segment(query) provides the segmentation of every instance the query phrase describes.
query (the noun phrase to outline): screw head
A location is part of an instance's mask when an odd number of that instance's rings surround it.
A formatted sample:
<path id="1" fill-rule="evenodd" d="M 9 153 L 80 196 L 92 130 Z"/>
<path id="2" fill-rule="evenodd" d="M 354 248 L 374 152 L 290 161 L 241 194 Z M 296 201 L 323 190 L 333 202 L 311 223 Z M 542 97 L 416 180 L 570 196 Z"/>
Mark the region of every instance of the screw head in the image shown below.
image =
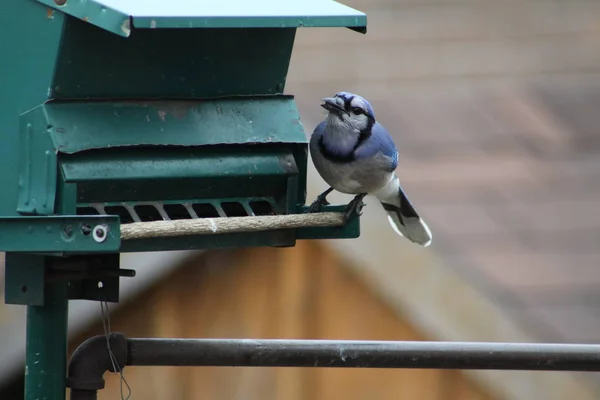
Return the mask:
<path id="1" fill-rule="evenodd" d="M 63 232 L 66 237 L 69 238 L 73 235 L 73 226 L 71 225 L 67 225 L 63 228 Z"/>
<path id="2" fill-rule="evenodd" d="M 81 227 L 81 231 L 84 236 L 88 236 L 92 231 L 92 228 L 87 224 L 83 224 Z"/>
<path id="3" fill-rule="evenodd" d="M 62 6 L 66 4 L 67 0 L 54 0 L 55 4 L 59 6 Z"/>

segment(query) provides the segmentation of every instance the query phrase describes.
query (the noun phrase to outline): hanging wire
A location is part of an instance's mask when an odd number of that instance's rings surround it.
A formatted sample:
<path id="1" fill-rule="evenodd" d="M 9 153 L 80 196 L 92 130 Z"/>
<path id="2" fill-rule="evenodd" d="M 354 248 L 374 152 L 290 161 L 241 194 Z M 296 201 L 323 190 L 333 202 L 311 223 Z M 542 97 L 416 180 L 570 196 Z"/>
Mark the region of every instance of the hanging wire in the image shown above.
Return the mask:
<path id="1" fill-rule="evenodd" d="M 117 359 L 112 350 L 110 343 L 109 336 L 111 331 L 110 320 L 110 316 L 108 308 L 108 303 L 102 300 L 100 303 L 102 322 L 104 332 L 106 339 L 107 348 L 109 356 L 113 369 L 114 373 L 120 373 L 120 388 L 121 400 L 128 400 L 131 398 L 132 392 L 131 388 L 125 378 L 123 369 L 119 365 Z M 125 397 L 124 389 L 124 385 L 127 390 L 127 394 Z"/>

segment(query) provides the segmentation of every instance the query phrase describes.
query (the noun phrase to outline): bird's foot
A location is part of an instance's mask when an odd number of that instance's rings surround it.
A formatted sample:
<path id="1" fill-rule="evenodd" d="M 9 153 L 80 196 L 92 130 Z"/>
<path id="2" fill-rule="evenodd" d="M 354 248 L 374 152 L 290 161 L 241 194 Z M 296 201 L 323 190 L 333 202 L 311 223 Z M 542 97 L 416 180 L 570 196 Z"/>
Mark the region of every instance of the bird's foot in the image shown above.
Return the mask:
<path id="1" fill-rule="evenodd" d="M 362 209 L 365 205 L 363 201 L 364 197 L 368 194 L 365 193 L 364 194 L 360 194 L 354 197 L 351 201 L 346 207 L 344 211 L 344 218 L 347 220 L 351 217 L 353 213 L 355 213 L 359 216 L 362 215 Z"/>
<path id="2" fill-rule="evenodd" d="M 329 193 L 333 190 L 333 188 L 329 188 L 329 189 L 317 196 L 317 198 L 311 205 L 307 211 L 307 213 L 312 213 L 319 212 L 322 207 L 330 204 L 327 200 L 326 198 Z"/>

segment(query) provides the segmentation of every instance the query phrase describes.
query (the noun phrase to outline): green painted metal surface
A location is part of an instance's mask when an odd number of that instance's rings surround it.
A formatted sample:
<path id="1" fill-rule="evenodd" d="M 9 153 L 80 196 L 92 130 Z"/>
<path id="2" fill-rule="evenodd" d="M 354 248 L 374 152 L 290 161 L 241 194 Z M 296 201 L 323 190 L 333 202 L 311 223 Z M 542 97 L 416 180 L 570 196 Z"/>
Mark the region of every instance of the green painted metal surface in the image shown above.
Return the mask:
<path id="1" fill-rule="evenodd" d="M 17 210 L 21 213 L 30 214 L 49 215 L 54 213 L 57 181 L 57 156 L 52 138 L 49 134 L 51 129 L 49 124 L 41 118 L 27 118 L 21 119 L 19 141 L 19 196 Z"/>
<path id="2" fill-rule="evenodd" d="M 263 195 L 283 197 L 287 194 L 290 176 L 302 175 L 296 184 L 300 185 L 285 212 L 294 212 L 294 205 L 305 202 L 305 167 L 307 155 L 305 134 L 293 99 L 289 95 L 246 99 L 237 98 L 208 101 L 88 102 L 49 102 L 22 115 L 22 154 L 19 210 L 30 211 L 27 205 L 49 202 L 57 189 L 56 172 L 57 167 L 66 183 L 79 183 L 78 202 L 102 201 L 157 200 Z M 51 210 L 38 208 L 38 214 L 50 214 Z M 35 143 L 36 154 L 32 154 L 31 144 Z M 53 159 L 49 163 L 43 156 Z"/>
<path id="3" fill-rule="evenodd" d="M 67 102 L 57 101 L 47 103 L 30 111 L 22 116 L 22 125 L 34 130 L 45 141 L 37 141 L 40 154 L 58 152 L 58 169 L 64 185 L 77 184 L 72 191 L 77 197 L 75 203 L 122 201 L 159 201 L 261 196 L 270 198 L 280 204 L 284 213 L 295 213 L 297 205 L 304 203 L 307 154 L 306 138 L 293 98 L 289 96 L 269 96 L 264 97 L 219 99 L 208 101 Z M 26 174 L 30 179 L 21 188 L 21 203 L 35 203 L 36 199 L 28 198 L 24 193 L 33 194 L 28 187 L 47 188 L 47 174 Z M 66 213 L 74 213 L 72 207 Z"/>
<path id="4" fill-rule="evenodd" d="M 46 270 L 47 258 L 39 255 L 7 252 L 5 255 L 5 275 L 4 279 L 5 293 L 5 302 L 8 304 L 16 304 L 42 306 L 44 305 L 45 293 Z"/>
<path id="5" fill-rule="evenodd" d="M 0 245 L 2 251 L 17 252 L 62 252 L 75 253 L 90 252 L 97 253 L 118 251 L 120 247 L 120 229 L 119 218 L 114 216 L 46 216 L 0 217 Z M 105 225 L 108 231 L 103 241 L 99 242 L 95 240 L 92 231 L 95 227 Z"/>
<path id="6" fill-rule="evenodd" d="M 61 41 L 65 16 L 61 13 L 50 13 L 48 8 L 34 1 L 4 1 L 0 3 L 0 13 L 2 61 L 0 65 L 0 161 L 0 180 L 2 187 L 0 194 L 0 216 L 18 216 L 17 210 L 19 187 L 19 115 L 47 100 L 50 94 L 52 81 Z M 38 399 L 59 400 L 65 397 L 66 333 L 67 311 L 66 281 L 45 289 L 45 257 L 22 254 L 13 255 L 9 253 L 6 257 L 7 264 L 5 272 L 5 296 L 9 297 L 13 294 L 24 302 L 41 305 L 28 307 L 27 326 L 27 355 L 25 376 L 26 386 L 26 400 Z M 9 265 L 22 266 L 10 270 Z M 11 226 L 7 232 L 13 232 Z"/>
<path id="7" fill-rule="evenodd" d="M 131 34 L 130 15 L 126 14 L 95 0 L 35 0 L 54 10 L 58 13 L 63 13 L 71 17 L 78 18 L 96 26 L 118 35 L 127 37 Z"/>
<path id="8" fill-rule="evenodd" d="M 69 0 L 57 2 L 53 0 L 37 0 L 41 3 L 118 35 L 128 37 L 131 33 L 130 20 L 135 28 L 148 28 L 152 29 L 169 28 L 258 28 L 339 27 L 366 28 L 366 14 L 331 0 L 307 0 L 291 2 L 284 2 L 276 0 L 259 0 L 251 2 L 240 0 L 225 0 L 210 2 L 192 2 L 188 0 L 155 1 L 139 0 Z"/>
<path id="9" fill-rule="evenodd" d="M 139 151 L 132 156 L 117 157 L 113 152 L 105 154 L 84 153 L 63 157 L 61 163 L 65 178 L 77 183 L 77 201 L 79 205 L 87 203 L 170 201 L 181 203 L 215 199 L 226 201 L 233 197 L 259 197 L 271 199 L 279 205 L 284 213 L 296 212 L 296 205 L 304 201 L 304 192 L 298 192 L 298 187 L 304 187 L 298 180 L 298 167 L 291 151 L 241 148 L 236 150 L 205 148 L 192 150 L 178 149 L 160 149 Z M 114 168 L 115 164 L 119 164 L 122 168 Z"/>
<path id="10" fill-rule="evenodd" d="M 295 177 L 294 169 L 285 170 L 277 164 L 280 159 L 290 159 L 291 157 L 277 153 L 248 154 L 248 159 L 260 161 L 256 164 L 246 163 L 228 153 L 227 157 L 223 152 L 209 155 L 209 150 L 195 151 L 186 157 L 177 160 L 175 155 L 164 155 L 164 159 L 157 161 L 156 165 L 164 166 L 165 170 L 158 174 L 143 168 L 153 164 L 149 157 L 152 152 L 142 152 L 136 160 L 132 157 L 125 157 L 119 162 L 131 169 L 125 177 L 113 174 L 115 170 L 110 161 L 104 163 L 105 155 L 83 155 L 79 157 L 68 157 L 63 166 L 68 169 L 67 176 L 74 179 L 95 178 L 88 181 L 78 181 L 77 199 L 79 204 L 94 202 L 177 201 L 182 202 L 198 199 L 226 199 L 230 197 L 263 197 L 276 198 L 285 197 L 295 205 L 303 193 L 298 193 L 293 197 L 287 196 L 287 188 L 290 183 L 289 179 Z M 253 173 L 255 166 L 275 172 L 280 171 L 280 175 L 273 175 Z M 207 167 L 207 170 L 194 170 L 192 176 L 184 177 L 184 173 L 191 170 L 193 166 Z M 219 176 L 218 165 L 223 165 L 223 174 Z M 201 155 L 204 159 L 196 159 L 193 155 Z M 111 153 L 105 156 L 110 160 Z"/>
<path id="11" fill-rule="evenodd" d="M 27 306 L 26 352 L 25 383 L 25 400 L 57 400 L 65 398 L 66 376 L 68 305 L 67 292 L 67 281 L 48 284 L 46 288 L 44 306 Z"/>
<path id="12" fill-rule="evenodd" d="M 2 31 L 0 38 L 0 49 L 2 49 L 2 62 L 0 62 L 0 144 L 0 180 L 2 187 L 0 194 L 0 216 L 17 215 L 19 151 L 19 115 L 47 100 L 50 90 L 56 60 L 58 56 L 64 17 L 61 13 L 56 13 L 49 17 L 46 7 L 34 1 L 0 1 L 0 24 Z"/>
<path id="13" fill-rule="evenodd" d="M 39 124 L 37 135 L 51 135 L 54 147 L 58 152 L 71 154 L 85 150 L 113 147 L 152 145 L 194 146 L 224 144 L 306 143 L 306 136 L 300 120 L 299 113 L 292 96 L 265 96 L 245 98 L 229 98 L 206 101 L 199 100 L 181 101 L 175 100 L 153 101 L 126 101 L 104 102 L 85 101 L 79 102 L 50 102 L 22 116 L 29 125 Z"/>
<path id="14" fill-rule="evenodd" d="M 222 148 L 182 151 L 143 151 L 134 152 L 129 155 L 122 152 L 114 152 L 87 154 L 80 156 L 67 156 L 61 157 L 61 163 L 62 171 L 67 182 L 102 181 L 123 181 L 151 179 L 194 179 L 198 178 L 217 179 L 244 177 L 248 180 L 256 180 L 263 176 L 279 176 L 299 173 L 291 152 L 259 148 L 254 151 L 234 152 Z M 201 188 L 197 188 L 196 193 L 210 195 L 207 191 Z"/>
<path id="15" fill-rule="evenodd" d="M 52 98 L 77 99 L 100 98 L 104 99 L 131 98 L 210 98 L 230 96 L 249 96 L 283 94 L 295 35 L 296 28 L 275 28 L 221 29 L 216 28 L 196 29 L 137 30 L 127 39 L 93 27 L 82 21 L 71 18 L 66 21 L 63 41 L 52 88 Z"/>

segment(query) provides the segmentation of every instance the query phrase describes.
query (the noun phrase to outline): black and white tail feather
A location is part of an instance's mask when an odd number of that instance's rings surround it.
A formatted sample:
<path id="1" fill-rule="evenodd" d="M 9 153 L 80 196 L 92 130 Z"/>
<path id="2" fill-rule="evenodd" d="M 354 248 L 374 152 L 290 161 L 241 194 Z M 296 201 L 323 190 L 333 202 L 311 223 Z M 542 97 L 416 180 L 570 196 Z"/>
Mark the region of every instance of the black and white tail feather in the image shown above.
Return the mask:
<path id="1" fill-rule="evenodd" d="M 428 226 L 417 213 L 400 185 L 398 177 L 395 175 L 388 185 L 376 194 L 383 207 L 388 214 L 388 220 L 396 233 L 415 243 L 428 247 L 432 241 L 432 234 Z"/>

